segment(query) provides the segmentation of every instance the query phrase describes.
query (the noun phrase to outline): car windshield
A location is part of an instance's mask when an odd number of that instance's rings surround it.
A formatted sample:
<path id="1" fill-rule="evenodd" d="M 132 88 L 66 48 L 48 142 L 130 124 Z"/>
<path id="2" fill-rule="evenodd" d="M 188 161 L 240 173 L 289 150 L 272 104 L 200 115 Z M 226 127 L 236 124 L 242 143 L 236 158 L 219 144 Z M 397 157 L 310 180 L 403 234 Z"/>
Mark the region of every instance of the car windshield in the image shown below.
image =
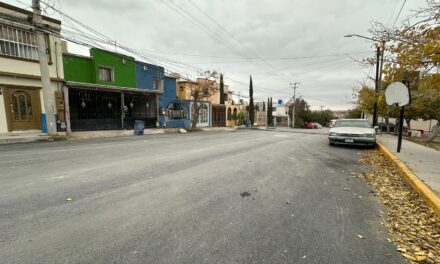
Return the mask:
<path id="1" fill-rule="evenodd" d="M 339 120 L 335 122 L 335 127 L 354 127 L 365 128 L 369 128 L 371 127 L 369 122 L 365 120 Z"/>

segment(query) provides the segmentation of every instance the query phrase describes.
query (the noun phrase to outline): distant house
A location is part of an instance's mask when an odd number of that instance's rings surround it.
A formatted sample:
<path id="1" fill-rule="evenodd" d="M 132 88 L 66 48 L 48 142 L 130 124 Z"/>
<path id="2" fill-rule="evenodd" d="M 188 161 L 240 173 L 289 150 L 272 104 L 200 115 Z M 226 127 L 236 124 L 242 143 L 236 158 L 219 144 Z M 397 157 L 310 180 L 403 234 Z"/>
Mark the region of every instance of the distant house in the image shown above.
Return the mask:
<path id="1" fill-rule="evenodd" d="M 208 108 L 208 103 L 201 111 L 200 116 L 204 116 L 204 113 L 207 111 L 210 113 L 210 120 L 211 126 L 218 127 L 222 127 L 226 126 L 231 127 L 237 124 L 236 118 L 242 107 L 242 105 L 235 103 L 232 99 L 233 92 L 229 90 L 229 85 L 224 85 L 224 104 L 220 104 L 220 94 L 219 85 L 216 81 L 210 80 L 203 78 L 197 78 L 197 81 L 181 80 L 177 81 L 177 95 L 179 99 L 191 100 L 191 94 L 190 96 L 191 89 L 200 89 L 205 85 L 211 86 L 217 88 L 217 92 L 205 99 L 210 102 L 212 111 L 205 110 Z"/>
<path id="2" fill-rule="evenodd" d="M 181 101 L 186 102 L 190 105 L 189 112 L 189 117 L 192 121 L 193 101 L 191 95 L 191 89 L 201 89 L 206 83 L 204 82 L 208 81 L 208 85 L 216 85 L 215 81 L 206 80 L 198 77 L 197 81 L 181 80 L 177 81 L 176 89 L 177 98 L 183 100 Z M 208 127 L 212 126 L 213 109 L 212 102 L 208 100 L 211 98 L 205 98 L 208 99 L 198 102 L 202 104 L 201 108 L 199 112 L 199 117 L 197 121 L 197 127 Z"/>
<path id="3" fill-rule="evenodd" d="M 273 113 L 272 114 L 274 118 L 276 126 L 286 126 L 286 127 L 290 126 L 290 120 L 289 109 L 289 105 L 285 104 L 282 100 L 278 100 L 277 104 L 275 104 L 272 108 Z"/>
<path id="4" fill-rule="evenodd" d="M 89 56 L 83 56 L 67 53 L 63 54 L 64 73 L 66 82 L 64 87 L 65 91 L 66 111 L 66 118 L 68 130 L 74 131 L 116 129 L 132 129 L 135 120 L 144 120 L 146 127 L 157 127 L 159 119 L 159 97 L 163 90 L 164 80 L 163 68 L 156 66 L 135 61 L 133 57 L 95 48 L 91 48 Z"/>
<path id="5" fill-rule="evenodd" d="M 43 95 L 35 30 L 32 24 L 32 12 L 0 2 L 0 134 L 11 131 L 32 130 L 40 130 L 47 133 L 45 108 L 44 105 L 46 100 Z M 49 90 L 53 97 L 60 94 L 64 78 L 63 73 L 63 66 L 61 52 L 61 41 L 59 37 L 61 26 L 61 21 L 47 17 L 43 17 L 43 23 L 46 28 L 55 34 L 45 34 L 50 80 L 51 80 L 50 87 L 44 88 Z M 50 106 L 59 111 L 58 120 L 62 120 L 64 116 L 63 111 L 63 103 Z M 52 124 L 55 125 L 55 119 Z"/>

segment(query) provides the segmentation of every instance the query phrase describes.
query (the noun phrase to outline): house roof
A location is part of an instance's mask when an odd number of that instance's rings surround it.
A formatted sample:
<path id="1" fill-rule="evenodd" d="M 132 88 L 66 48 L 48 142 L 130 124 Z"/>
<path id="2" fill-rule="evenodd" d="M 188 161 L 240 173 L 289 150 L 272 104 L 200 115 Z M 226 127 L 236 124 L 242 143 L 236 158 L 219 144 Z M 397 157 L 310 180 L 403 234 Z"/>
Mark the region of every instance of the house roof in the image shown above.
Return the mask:
<path id="1" fill-rule="evenodd" d="M 6 9 L 8 9 L 25 14 L 31 16 L 33 16 L 33 12 L 27 10 L 11 5 L 1 2 L 0 3 L 0 7 L 2 7 Z M 56 19 L 51 18 L 46 16 L 42 16 L 43 20 L 49 21 L 53 23 L 61 25 L 61 21 Z"/>

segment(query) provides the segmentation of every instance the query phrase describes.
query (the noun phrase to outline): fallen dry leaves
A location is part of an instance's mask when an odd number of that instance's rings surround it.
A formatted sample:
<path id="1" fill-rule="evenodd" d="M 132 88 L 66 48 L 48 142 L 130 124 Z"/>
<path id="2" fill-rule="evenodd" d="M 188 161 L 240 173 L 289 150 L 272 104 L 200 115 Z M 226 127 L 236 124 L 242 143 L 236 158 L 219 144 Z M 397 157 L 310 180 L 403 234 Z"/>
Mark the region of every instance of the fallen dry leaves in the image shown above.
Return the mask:
<path id="1" fill-rule="evenodd" d="M 375 187 L 376 191 L 372 193 L 379 198 L 380 203 L 387 207 L 387 221 L 385 224 L 390 232 L 390 237 L 389 241 L 395 243 L 399 252 L 409 261 L 417 263 L 440 263 L 440 219 L 434 212 L 425 202 L 404 180 L 393 165 L 378 151 L 374 150 L 366 153 L 362 158 L 362 162 L 371 166 L 371 171 L 363 174 L 369 184 Z"/>

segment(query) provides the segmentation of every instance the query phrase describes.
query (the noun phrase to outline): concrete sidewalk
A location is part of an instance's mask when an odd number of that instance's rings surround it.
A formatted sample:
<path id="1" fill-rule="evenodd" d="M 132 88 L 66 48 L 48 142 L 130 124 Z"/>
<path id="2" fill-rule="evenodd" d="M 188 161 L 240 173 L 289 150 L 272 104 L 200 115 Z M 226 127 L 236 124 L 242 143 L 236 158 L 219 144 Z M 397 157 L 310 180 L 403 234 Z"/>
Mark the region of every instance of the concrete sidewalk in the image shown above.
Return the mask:
<path id="1" fill-rule="evenodd" d="M 0 133 L 0 144 L 4 144 L 19 143 L 39 141 L 44 140 L 48 140 L 50 137 L 46 134 L 38 130 L 34 130 L 32 131 L 25 131 L 5 133 Z M 106 138 L 115 137 L 134 136 L 134 130 L 101 130 L 99 131 L 86 131 L 72 132 L 69 136 L 69 140 L 81 140 L 85 139 Z M 171 133 L 178 133 L 181 128 L 169 128 L 165 129 L 159 128 L 149 128 L 144 130 L 144 135 L 149 135 Z M 227 131 L 232 131 L 236 130 L 235 128 L 225 127 L 206 127 L 204 128 L 200 128 L 200 131 L 208 132 Z M 59 135 L 63 136 L 67 134 L 63 132 L 60 132 Z"/>
<path id="2" fill-rule="evenodd" d="M 416 174 L 418 178 L 431 188 L 434 193 L 440 196 L 440 152 L 416 143 L 403 139 L 402 144 L 401 152 L 397 154 L 397 136 L 383 134 L 377 137 L 377 141 L 385 147 L 394 155 L 399 159 Z"/>
<path id="3" fill-rule="evenodd" d="M 0 144 L 18 143 L 29 142 L 37 141 L 42 140 L 46 140 L 50 137 L 47 134 L 43 133 L 39 130 L 33 130 L 29 131 L 21 131 L 5 133 L 0 133 Z"/>

